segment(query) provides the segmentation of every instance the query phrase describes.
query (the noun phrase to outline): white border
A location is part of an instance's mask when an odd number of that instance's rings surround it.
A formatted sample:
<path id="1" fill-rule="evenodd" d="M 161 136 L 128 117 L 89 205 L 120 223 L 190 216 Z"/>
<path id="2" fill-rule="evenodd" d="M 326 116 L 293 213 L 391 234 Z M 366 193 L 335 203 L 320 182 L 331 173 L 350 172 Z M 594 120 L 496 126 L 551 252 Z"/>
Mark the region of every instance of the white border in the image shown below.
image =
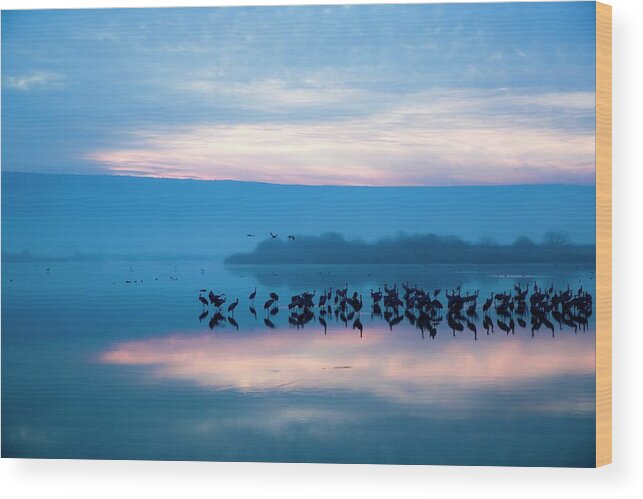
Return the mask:
<path id="1" fill-rule="evenodd" d="M 643 210 L 643 159 L 641 155 L 643 66 L 640 61 L 643 44 L 643 3 L 638 0 L 612 0 L 614 44 L 614 172 L 613 178 L 614 296 L 614 445 L 613 464 L 598 470 L 558 469 L 478 468 L 413 466 L 315 465 L 102 461 L 0 460 L 0 493 L 9 498 L 34 497 L 51 499 L 80 497 L 105 498 L 137 497 L 141 499 L 190 498 L 198 495 L 210 498 L 252 497 L 262 499 L 295 497 L 299 499 L 378 498 L 395 499 L 409 496 L 438 497 L 548 499 L 552 498 L 639 497 L 643 489 L 642 426 L 643 330 L 640 326 L 641 274 L 643 238 L 640 220 Z M 392 3 L 396 2 L 276 1 L 236 1 L 118 0 L 72 1 L 0 0 L 1 9 L 256 5 L 276 5 L 363 3 Z"/>

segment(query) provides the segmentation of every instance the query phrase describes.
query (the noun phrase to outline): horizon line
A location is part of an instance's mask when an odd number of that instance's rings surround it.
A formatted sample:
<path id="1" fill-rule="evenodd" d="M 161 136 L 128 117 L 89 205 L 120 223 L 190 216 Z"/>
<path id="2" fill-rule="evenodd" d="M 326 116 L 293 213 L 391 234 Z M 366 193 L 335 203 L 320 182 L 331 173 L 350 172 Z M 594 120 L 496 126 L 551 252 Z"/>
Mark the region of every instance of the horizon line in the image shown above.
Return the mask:
<path id="1" fill-rule="evenodd" d="M 549 183 L 539 182 L 529 183 L 492 183 L 470 184 L 395 184 L 387 185 L 365 184 L 319 184 L 285 183 L 232 179 L 217 179 L 189 177 L 170 177 L 147 175 L 114 174 L 106 173 L 49 172 L 1 170 L 2 174 L 32 175 L 88 177 L 104 177 L 161 180 L 174 181 L 213 182 L 220 182 L 250 184 L 255 184 L 290 187 L 328 187 L 351 188 L 422 188 L 477 187 L 506 187 L 529 186 L 555 186 L 596 187 L 596 183 L 553 182 Z"/>

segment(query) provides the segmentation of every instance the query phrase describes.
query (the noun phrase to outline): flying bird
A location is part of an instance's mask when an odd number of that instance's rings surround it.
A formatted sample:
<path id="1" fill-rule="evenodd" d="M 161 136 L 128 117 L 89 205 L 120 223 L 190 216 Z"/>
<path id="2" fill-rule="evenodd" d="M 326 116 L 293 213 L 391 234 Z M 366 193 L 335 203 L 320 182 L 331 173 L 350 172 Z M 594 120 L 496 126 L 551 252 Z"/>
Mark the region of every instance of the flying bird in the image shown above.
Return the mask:
<path id="1" fill-rule="evenodd" d="M 270 232 L 270 235 L 272 239 L 274 239 L 278 237 L 278 233 L 276 234 L 272 234 L 274 233 Z"/>

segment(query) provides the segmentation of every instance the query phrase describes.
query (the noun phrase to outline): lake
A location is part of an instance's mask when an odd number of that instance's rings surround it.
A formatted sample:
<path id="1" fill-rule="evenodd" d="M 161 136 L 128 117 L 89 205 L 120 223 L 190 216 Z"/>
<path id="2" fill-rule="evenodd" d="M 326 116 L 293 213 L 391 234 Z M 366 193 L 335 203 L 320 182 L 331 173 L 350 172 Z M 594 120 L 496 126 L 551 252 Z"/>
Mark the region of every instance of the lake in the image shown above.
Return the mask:
<path id="1" fill-rule="evenodd" d="M 480 317 L 473 321 L 477 330 L 452 331 L 444 320 L 433 336 L 416 328 L 407 316 L 392 327 L 382 318 L 371 314 L 370 289 L 408 281 L 428 289 L 452 289 L 461 285 L 462 293 L 480 291 L 479 305 L 491 292 L 512 291 L 514 284 L 583 288 L 594 295 L 594 267 L 540 265 L 524 266 L 413 265 L 377 266 L 224 266 L 219 259 L 190 261 L 165 259 L 140 261 L 108 259 L 92 262 L 57 261 L 4 262 L 2 276 L 2 456 L 12 457 L 431 464 L 593 467 L 595 442 L 595 323 L 592 315 L 586 330 L 555 324 L 555 333 L 543 327 L 532 334 L 530 323 L 507 334 L 497 327 L 487 335 Z M 296 293 L 346 287 L 365 296 L 360 330 L 330 313 L 323 328 L 317 315 L 301 328 L 289 323 L 288 300 Z M 212 324 L 212 305 L 205 318 L 198 297 L 201 288 L 228 295 L 225 307 L 236 297 L 241 298 L 232 318 Z M 271 291 L 280 294 L 278 313 L 271 315 L 262 308 Z M 250 312 L 248 294 L 257 286 L 256 317 Z"/>

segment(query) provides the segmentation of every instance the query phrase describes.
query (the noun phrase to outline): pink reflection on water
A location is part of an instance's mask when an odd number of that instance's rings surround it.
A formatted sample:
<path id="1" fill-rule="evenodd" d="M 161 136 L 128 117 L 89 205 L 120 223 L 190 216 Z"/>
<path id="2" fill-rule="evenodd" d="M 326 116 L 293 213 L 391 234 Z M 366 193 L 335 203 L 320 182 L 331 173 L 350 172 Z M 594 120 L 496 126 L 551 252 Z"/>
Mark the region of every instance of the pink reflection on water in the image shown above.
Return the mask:
<path id="1" fill-rule="evenodd" d="M 245 392 L 264 391 L 292 392 L 321 390 L 338 391 L 357 391 L 406 403 L 422 403 L 437 402 L 453 406 L 463 403 L 467 393 L 487 388 L 510 390 L 533 381 L 570 375 L 591 375 L 595 372 L 594 331 L 577 335 L 566 333 L 553 338 L 544 336 L 529 338 L 526 332 L 514 337 L 502 335 L 481 336 L 479 342 L 467 337 L 443 337 L 423 341 L 409 331 L 391 333 L 388 329 L 371 327 L 362 338 L 347 331 L 332 330 L 325 336 L 314 331 L 279 330 L 258 334 L 217 335 L 209 334 L 176 334 L 144 340 L 118 343 L 100 355 L 101 362 L 117 365 L 148 367 L 145 372 L 157 380 L 180 380 L 215 389 L 234 389 Z"/>

